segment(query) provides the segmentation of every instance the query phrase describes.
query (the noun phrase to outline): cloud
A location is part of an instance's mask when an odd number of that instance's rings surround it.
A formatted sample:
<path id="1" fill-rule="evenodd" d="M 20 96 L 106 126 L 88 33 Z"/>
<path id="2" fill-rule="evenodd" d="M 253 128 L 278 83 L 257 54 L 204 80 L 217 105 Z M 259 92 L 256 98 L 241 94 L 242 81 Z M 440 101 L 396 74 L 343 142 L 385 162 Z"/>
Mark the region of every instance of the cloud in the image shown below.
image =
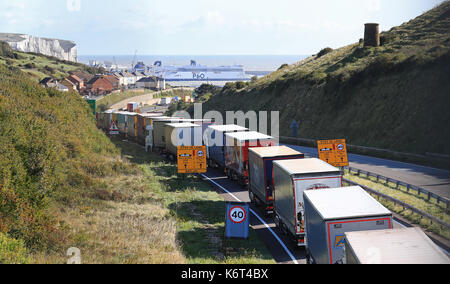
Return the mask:
<path id="1" fill-rule="evenodd" d="M 367 4 L 367 9 L 372 12 L 377 12 L 381 10 L 381 0 L 369 0 Z"/>
<path id="2" fill-rule="evenodd" d="M 66 0 L 67 2 L 67 10 L 70 12 L 80 12 L 81 10 L 81 0 Z"/>

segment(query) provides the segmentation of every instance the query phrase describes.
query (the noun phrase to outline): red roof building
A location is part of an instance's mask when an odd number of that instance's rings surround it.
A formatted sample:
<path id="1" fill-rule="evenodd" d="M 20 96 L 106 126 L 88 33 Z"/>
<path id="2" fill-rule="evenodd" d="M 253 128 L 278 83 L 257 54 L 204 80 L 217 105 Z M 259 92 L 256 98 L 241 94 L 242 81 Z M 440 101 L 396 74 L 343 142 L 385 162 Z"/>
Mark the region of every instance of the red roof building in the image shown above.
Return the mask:
<path id="1" fill-rule="evenodd" d="M 106 94 L 112 92 L 113 88 L 113 84 L 108 80 L 106 79 L 104 75 L 97 75 L 88 82 L 87 82 L 85 91 L 89 93 L 97 95 L 101 95 Z"/>
<path id="2" fill-rule="evenodd" d="M 116 76 L 112 75 L 104 75 L 105 79 L 111 82 L 112 85 L 114 90 L 116 90 L 120 88 L 120 81 Z"/>
<path id="3" fill-rule="evenodd" d="M 84 84 L 83 80 L 76 75 L 71 75 L 66 79 L 68 80 L 75 84 L 78 90 L 79 91 L 80 91 L 84 88 Z"/>

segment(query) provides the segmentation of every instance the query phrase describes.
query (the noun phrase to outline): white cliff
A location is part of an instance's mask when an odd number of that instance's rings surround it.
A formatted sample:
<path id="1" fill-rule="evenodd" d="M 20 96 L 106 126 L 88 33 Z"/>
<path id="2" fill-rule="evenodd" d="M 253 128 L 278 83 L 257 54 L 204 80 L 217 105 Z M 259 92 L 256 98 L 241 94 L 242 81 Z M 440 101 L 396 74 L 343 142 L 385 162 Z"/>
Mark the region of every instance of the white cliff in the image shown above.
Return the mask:
<path id="1" fill-rule="evenodd" d="M 12 49 L 19 51 L 26 52 L 31 52 L 43 54 L 48 56 L 52 56 L 62 60 L 77 62 L 77 48 L 76 43 L 72 41 L 53 39 L 45 38 L 41 38 L 23 34 L 18 34 L 0 33 L 0 41 L 5 41 L 10 45 Z"/>

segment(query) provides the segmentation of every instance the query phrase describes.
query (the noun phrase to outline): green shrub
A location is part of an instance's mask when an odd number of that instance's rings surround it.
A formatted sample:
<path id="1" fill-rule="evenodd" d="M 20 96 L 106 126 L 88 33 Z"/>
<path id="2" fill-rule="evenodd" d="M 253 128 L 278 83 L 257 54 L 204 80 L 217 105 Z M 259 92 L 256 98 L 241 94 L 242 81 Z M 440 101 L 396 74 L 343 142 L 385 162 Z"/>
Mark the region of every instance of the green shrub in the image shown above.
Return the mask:
<path id="1" fill-rule="evenodd" d="M 25 64 L 25 68 L 29 69 L 33 69 L 37 67 L 36 66 L 33 62 L 31 63 L 29 63 Z"/>
<path id="2" fill-rule="evenodd" d="M 0 41 L 0 57 L 4 57 L 13 59 L 15 56 L 13 51 L 7 42 Z"/>
<path id="3" fill-rule="evenodd" d="M 319 58 L 333 51 L 333 49 L 329 47 L 323 49 L 318 53 L 317 58 Z"/>
<path id="4" fill-rule="evenodd" d="M 0 232 L 0 264 L 27 264 L 31 262 L 28 256 L 28 252 L 24 245 L 23 241 L 17 240 L 10 238 L 4 234 Z"/>
<path id="5" fill-rule="evenodd" d="M 281 70 L 289 66 L 289 65 L 285 63 L 286 64 L 282 64 L 278 69 L 279 70 Z"/>

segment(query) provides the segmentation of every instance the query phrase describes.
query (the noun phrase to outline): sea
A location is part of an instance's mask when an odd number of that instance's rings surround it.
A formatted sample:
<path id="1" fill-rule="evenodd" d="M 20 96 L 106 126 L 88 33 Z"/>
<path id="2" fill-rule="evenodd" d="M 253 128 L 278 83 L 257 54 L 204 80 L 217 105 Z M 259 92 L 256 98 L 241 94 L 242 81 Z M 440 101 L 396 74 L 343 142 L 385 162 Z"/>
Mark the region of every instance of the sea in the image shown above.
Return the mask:
<path id="1" fill-rule="evenodd" d="M 91 60 L 95 60 L 100 63 L 116 64 L 120 66 L 131 67 L 132 63 L 143 62 L 147 65 L 152 65 L 157 61 L 161 61 L 163 65 L 170 65 L 181 66 L 190 65 L 191 60 L 195 60 L 197 64 L 209 66 L 220 66 L 243 65 L 245 71 L 263 71 L 272 72 L 277 70 L 282 64 L 292 64 L 308 57 L 310 55 L 136 55 L 136 57 L 133 55 L 78 55 L 78 61 L 87 65 Z"/>

